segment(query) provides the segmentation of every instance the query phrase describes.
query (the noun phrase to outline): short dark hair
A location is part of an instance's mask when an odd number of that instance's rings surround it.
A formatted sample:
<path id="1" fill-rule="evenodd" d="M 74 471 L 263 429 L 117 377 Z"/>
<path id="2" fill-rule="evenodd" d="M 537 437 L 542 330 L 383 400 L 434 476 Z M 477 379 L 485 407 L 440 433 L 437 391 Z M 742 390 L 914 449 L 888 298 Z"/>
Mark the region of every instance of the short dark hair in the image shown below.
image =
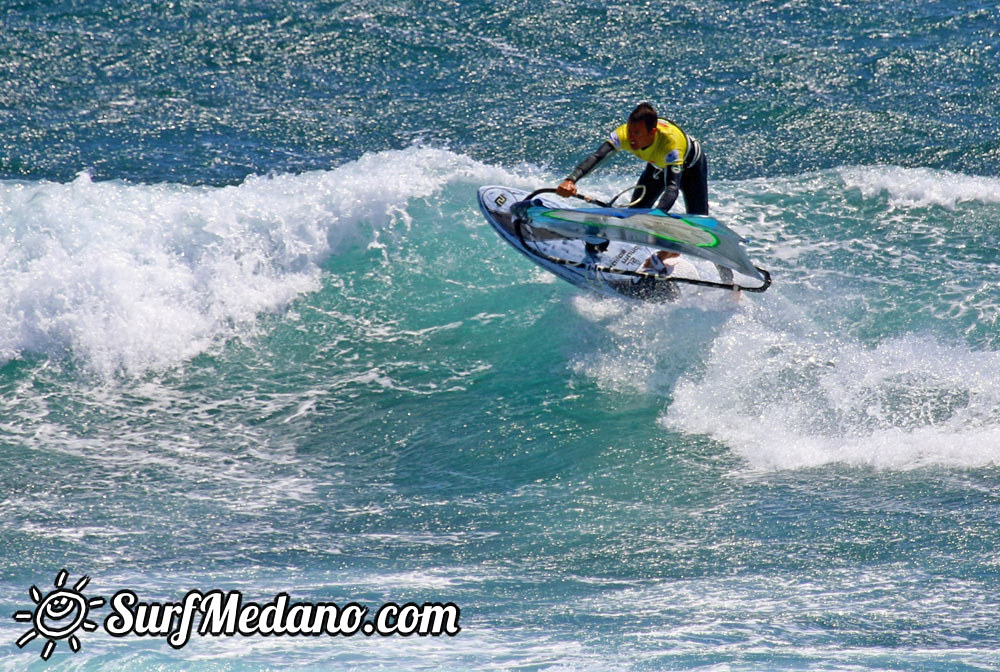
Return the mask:
<path id="1" fill-rule="evenodd" d="M 657 113 L 651 104 L 647 102 L 643 102 L 636 106 L 629 116 L 628 123 L 634 124 L 641 123 L 645 126 L 647 130 L 652 130 L 656 125 L 658 121 Z"/>

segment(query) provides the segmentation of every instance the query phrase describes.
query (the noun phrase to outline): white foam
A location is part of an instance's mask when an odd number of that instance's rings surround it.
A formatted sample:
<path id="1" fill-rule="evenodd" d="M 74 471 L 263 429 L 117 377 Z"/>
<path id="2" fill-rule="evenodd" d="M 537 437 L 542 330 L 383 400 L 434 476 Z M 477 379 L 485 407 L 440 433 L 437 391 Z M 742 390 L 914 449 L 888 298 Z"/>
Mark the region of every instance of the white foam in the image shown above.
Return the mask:
<path id="1" fill-rule="evenodd" d="M 854 167 L 841 169 L 839 173 L 846 187 L 858 189 L 866 199 L 875 197 L 884 192 L 888 195 L 890 205 L 894 207 L 906 207 L 939 206 L 953 210 L 960 203 L 973 201 L 988 204 L 1000 203 L 1000 179 L 989 177 L 979 177 L 926 168 L 907 168 L 891 166 L 878 167 Z"/>
<path id="2" fill-rule="evenodd" d="M 660 421 L 671 430 L 707 435 L 729 446 L 756 469 L 798 468 L 837 463 L 896 469 L 909 469 L 932 465 L 971 467 L 1000 464 L 1000 380 L 1000 352 L 976 351 L 962 344 L 945 344 L 928 336 L 910 335 L 867 346 L 839 338 L 835 333 L 812 334 L 768 325 L 763 315 L 735 317 L 713 343 L 703 369 L 684 375 L 673 389 L 673 400 Z"/>
<path id="3" fill-rule="evenodd" d="M 281 309 L 298 296 L 319 288 L 320 264 L 366 226 L 376 232 L 401 215 L 410 199 L 427 197 L 452 180 L 503 179 L 503 172 L 447 151 L 414 147 L 403 150 L 371 154 L 329 171 L 249 178 L 240 185 L 218 188 L 162 184 L 148 185 L 93 181 L 85 173 L 68 183 L 0 181 L 0 214 L 5 224 L 0 233 L 0 362 L 31 353 L 59 357 L 68 355 L 101 375 L 130 374 L 173 366 L 253 324 L 259 313 Z"/>
<path id="4" fill-rule="evenodd" d="M 701 291 L 684 287 L 680 300 L 670 304 L 640 303 L 624 299 L 601 298 L 585 293 L 574 295 L 571 304 L 582 318 L 595 325 L 595 330 L 580 330 L 571 366 L 574 371 L 595 380 L 600 387 L 620 392 L 636 392 L 646 394 L 666 394 L 680 375 L 698 364 L 705 346 L 716 338 L 718 331 L 735 311 L 742 311 L 744 304 L 733 302 L 729 293 L 712 290 Z"/>

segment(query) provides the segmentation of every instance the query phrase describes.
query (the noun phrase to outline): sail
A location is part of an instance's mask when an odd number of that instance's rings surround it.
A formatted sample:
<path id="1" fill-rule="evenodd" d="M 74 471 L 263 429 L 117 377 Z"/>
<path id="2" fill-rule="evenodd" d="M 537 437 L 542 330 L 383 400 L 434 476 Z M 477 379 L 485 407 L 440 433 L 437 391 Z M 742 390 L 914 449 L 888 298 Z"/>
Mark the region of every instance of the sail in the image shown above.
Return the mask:
<path id="1" fill-rule="evenodd" d="M 713 218 L 699 215 L 672 215 L 657 209 L 585 208 L 576 209 L 556 208 L 523 201 L 513 207 L 516 215 L 528 220 L 530 226 L 577 238 L 594 237 L 633 243 L 699 257 L 758 279 L 764 278 L 750 260 L 742 246 L 744 239 L 733 231 Z"/>

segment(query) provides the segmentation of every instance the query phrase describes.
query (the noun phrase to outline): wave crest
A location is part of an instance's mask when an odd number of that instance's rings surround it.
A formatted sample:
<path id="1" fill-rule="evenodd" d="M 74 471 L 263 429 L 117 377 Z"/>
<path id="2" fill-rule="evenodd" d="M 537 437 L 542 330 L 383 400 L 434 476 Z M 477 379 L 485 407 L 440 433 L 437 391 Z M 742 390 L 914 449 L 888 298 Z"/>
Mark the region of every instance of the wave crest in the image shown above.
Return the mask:
<path id="1" fill-rule="evenodd" d="M 377 231 L 404 209 L 410 199 L 428 197 L 450 181 L 497 171 L 459 155 L 440 149 L 415 147 L 369 155 L 328 171 L 249 178 L 239 185 L 218 188 L 165 184 L 141 185 L 116 181 L 94 182 L 85 172 L 69 183 L 0 181 L 0 212 L 6 224 L 0 236 L 0 359 L 7 361 L 29 354 L 73 358 L 100 375 L 133 374 L 170 367 L 205 350 L 211 343 L 244 330 L 263 312 L 279 310 L 301 295 L 319 288 L 320 265 L 366 226 Z"/>

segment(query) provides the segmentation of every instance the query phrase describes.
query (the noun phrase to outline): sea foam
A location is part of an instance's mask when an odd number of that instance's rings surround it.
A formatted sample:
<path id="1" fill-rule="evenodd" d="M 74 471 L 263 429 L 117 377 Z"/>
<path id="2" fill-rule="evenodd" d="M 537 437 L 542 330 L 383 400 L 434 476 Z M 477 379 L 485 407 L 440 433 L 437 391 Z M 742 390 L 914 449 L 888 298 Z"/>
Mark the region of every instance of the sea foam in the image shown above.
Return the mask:
<path id="1" fill-rule="evenodd" d="M 1000 384 L 996 375 L 1000 368 L 1000 353 L 974 350 L 960 343 L 945 343 L 925 335 L 907 335 L 869 346 L 831 334 L 811 334 L 773 327 L 760 318 L 763 312 L 751 311 L 733 318 L 713 343 L 702 368 L 686 373 L 672 390 L 673 399 L 660 419 L 671 430 L 707 435 L 727 445 L 753 468 L 768 469 L 800 468 L 835 463 L 893 469 L 909 469 L 932 465 L 974 467 L 1000 464 Z"/>
<path id="2" fill-rule="evenodd" d="M 859 190 L 865 198 L 870 198 L 885 192 L 891 205 L 903 207 L 938 206 L 953 210 L 961 203 L 976 202 L 987 204 L 1000 204 L 1000 179 L 993 177 L 982 177 L 926 168 L 907 168 L 892 166 L 880 167 L 867 166 L 846 168 L 838 171 L 846 187 Z"/>

